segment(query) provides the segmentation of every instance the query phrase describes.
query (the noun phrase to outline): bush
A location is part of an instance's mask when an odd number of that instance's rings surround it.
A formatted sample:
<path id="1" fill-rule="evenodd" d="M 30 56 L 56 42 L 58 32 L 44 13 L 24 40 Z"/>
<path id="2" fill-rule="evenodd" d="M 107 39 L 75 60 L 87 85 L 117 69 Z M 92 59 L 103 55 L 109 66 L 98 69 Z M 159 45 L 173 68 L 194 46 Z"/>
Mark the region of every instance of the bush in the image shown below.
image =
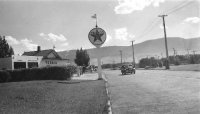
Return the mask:
<path id="1" fill-rule="evenodd" d="M 0 83 L 6 82 L 10 81 L 11 77 L 9 72 L 2 70 L 0 70 Z"/>
<path id="2" fill-rule="evenodd" d="M 23 81 L 40 80 L 66 80 L 70 79 L 72 75 L 76 72 L 76 67 L 71 65 L 70 65 L 66 67 L 52 67 L 36 68 L 28 69 L 24 69 L 9 71 L 9 72 L 11 76 L 11 80 L 9 81 Z"/>

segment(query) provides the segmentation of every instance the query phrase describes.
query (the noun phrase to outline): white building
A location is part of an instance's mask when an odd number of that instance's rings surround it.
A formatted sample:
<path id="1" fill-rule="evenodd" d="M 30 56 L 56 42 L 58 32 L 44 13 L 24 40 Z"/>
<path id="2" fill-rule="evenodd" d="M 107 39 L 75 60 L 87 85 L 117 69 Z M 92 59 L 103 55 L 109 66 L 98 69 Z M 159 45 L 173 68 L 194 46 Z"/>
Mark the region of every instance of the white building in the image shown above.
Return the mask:
<path id="1" fill-rule="evenodd" d="M 51 49 L 46 50 L 42 50 L 41 51 L 40 46 L 38 46 L 37 51 L 24 52 L 22 55 L 23 56 L 41 56 L 43 57 L 41 63 L 40 61 L 40 65 L 38 66 L 42 67 L 55 66 L 65 66 L 69 64 L 70 64 L 68 59 L 63 59 L 59 56 L 55 50 Z"/>
<path id="2" fill-rule="evenodd" d="M 0 58 L 0 69 L 13 69 L 11 70 L 16 69 L 27 68 L 40 67 L 40 64 L 43 57 L 41 56 L 22 56 L 12 55 L 12 57 L 4 58 Z"/>
<path id="3" fill-rule="evenodd" d="M 25 68 L 42 67 L 59 66 L 68 66 L 66 65 L 70 64 L 68 59 L 63 59 L 58 55 L 56 51 L 52 49 L 44 50 L 40 50 L 40 46 L 39 45 L 37 51 L 24 52 L 22 56 L 18 56 L 14 55 L 12 57 L 4 58 L 0 58 L 0 70 L 3 69 L 18 69 Z"/>

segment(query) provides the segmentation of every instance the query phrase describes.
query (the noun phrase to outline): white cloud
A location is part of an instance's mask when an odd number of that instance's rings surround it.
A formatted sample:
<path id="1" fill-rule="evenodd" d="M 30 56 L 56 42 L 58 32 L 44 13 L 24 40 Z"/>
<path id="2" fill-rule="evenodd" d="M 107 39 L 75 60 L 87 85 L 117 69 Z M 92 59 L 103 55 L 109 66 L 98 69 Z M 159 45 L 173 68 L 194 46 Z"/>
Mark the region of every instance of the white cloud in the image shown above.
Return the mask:
<path id="1" fill-rule="evenodd" d="M 61 35 L 56 35 L 52 33 L 46 34 L 42 33 L 38 34 L 45 39 L 48 40 L 55 42 L 58 41 L 66 41 L 67 39 L 64 35 L 60 34 Z"/>
<path id="2" fill-rule="evenodd" d="M 136 10 L 142 10 L 146 7 L 151 5 L 151 3 L 154 7 L 158 7 L 160 3 L 166 1 L 164 0 L 118 0 L 118 4 L 119 2 L 118 6 L 114 7 L 116 8 L 114 9 L 116 14 L 129 14 Z"/>
<path id="3" fill-rule="evenodd" d="M 135 36 L 131 34 L 130 35 L 127 31 L 127 28 L 124 27 L 124 28 L 115 29 L 115 38 L 119 40 L 124 40 L 133 39 Z"/>
<path id="4" fill-rule="evenodd" d="M 106 40 L 104 44 L 106 46 L 110 45 L 110 42 L 113 38 L 109 35 L 107 34 Z"/>
<path id="5" fill-rule="evenodd" d="M 12 45 L 17 45 L 21 43 L 15 38 L 11 36 L 6 36 L 5 38 L 8 42 L 8 43 Z"/>
<path id="6" fill-rule="evenodd" d="M 186 18 L 183 22 L 187 22 L 196 23 L 200 23 L 200 18 L 198 17 L 190 17 Z"/>
<path id="7" fill-rule="evenodd" d="M 20 41 L 28 50 L 32 51 L 36 50 L 38 45 L 33 43 L 32 44 L 32 40 L 30 40 L 26 38 Z"/>
<path id="8" fill-rule="evenodd" d="M 67 50 L 65 49 L 55 49 L 56 52 L 65 51 Z"/>
<path id="9" fill-rule="evenodd" d="M 62 44 L 60 45 L 62 46 L 68 46 L 69 44 L 70 43 L 66 42 Z"/>
<path id="10" fill-rule="evenodd" d="M 105 42 L 108 42 L 112 40 L 112 37 L 109 35 L 108 34 Z"/>

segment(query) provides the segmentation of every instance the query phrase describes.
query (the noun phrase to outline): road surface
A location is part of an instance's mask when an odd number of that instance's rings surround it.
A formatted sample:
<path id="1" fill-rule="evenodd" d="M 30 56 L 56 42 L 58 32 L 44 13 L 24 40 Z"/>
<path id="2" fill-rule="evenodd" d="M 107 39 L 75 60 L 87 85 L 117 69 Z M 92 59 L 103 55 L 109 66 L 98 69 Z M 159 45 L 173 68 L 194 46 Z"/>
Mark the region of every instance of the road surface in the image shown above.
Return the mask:
<path id="1" fill-rule="evenodd" d="M 200 72 L 188 71 L 177 71 L 155 70 L 137 70 L 135 75 L 124 75 L 122 76 L 119 70 L 111 70 L 109 71 L 105 71 L 106 76 L 108 80 L 108 89 L 110 93 L 111 99 L 111 105 L 113 114 L 200 114 Z"/>

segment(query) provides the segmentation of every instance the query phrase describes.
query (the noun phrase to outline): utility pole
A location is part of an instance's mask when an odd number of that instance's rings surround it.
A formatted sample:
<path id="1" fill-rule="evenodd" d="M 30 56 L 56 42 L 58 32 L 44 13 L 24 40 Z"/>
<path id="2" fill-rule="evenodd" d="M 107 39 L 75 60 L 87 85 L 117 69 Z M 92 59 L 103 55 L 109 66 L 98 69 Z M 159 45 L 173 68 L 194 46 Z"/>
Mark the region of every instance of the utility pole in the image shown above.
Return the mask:
<path id="1" fill-rule="evenodd" d="M 161 51 L 161 59 L 160 59 L 162 67 L 161 65 L 162 68 L 163 66 L 163 53 Z"/>
<path id="2" fill-rule="evenodd" d="M 189 55 L 189 50 L 191 50 L 187 48 L 186 50 L 188 55 Z"/>
<path id="3" fill-rule="evenodd" d="M 174 53 L 174 57 L 175 57 L 177 53 L 174 47 L 173 49 Z"/>
<path id="4" fill-rule="evenodd" d="M 120 50 L 120 54 L 121 60 L 121 66 L 122 64 L 122 50 Z"/>
<path id="5" fill-rule="evenodd" d="M 133 58 L 133 64 L 135 68 L 135 62 L 134 51 L 134 47 L 133 42 L 136 40 L 132 40 L 134 41 L 130 41 L 132 42 L 132 46 Z"/>
<path id="6" fill-rule="evenodd" d="M 173 48 L 174 54 L 174 62 L 176 62 L 176 52 L 175 48 Z"/>
<path id="7" fill-rule="evenodd" d="M 167 40 L 166 30 L 165 25 L 165 16 L 168 16 L 166 15 L 159 15 L 159 17 L 162 17 L 163 21 L 164 32 L 165 42 L 166 56 L 166 60 L 167 58 L 166 63 L 166 69 L 170 69 L 169 64 L 169 58 L 168 53 Z"/>
<path id="8" fill-rule="evenodd" d="M 185 57 L 190 58 L 189 51 L 190 49 L 187 48 L 186 50 L 187 52 L 187 56 Z"/>
<path id="9" fill-rule="evenodd" d="M 192 51 L 193 53 L 194 56 L 196 51 L 195 50 Z"/>

